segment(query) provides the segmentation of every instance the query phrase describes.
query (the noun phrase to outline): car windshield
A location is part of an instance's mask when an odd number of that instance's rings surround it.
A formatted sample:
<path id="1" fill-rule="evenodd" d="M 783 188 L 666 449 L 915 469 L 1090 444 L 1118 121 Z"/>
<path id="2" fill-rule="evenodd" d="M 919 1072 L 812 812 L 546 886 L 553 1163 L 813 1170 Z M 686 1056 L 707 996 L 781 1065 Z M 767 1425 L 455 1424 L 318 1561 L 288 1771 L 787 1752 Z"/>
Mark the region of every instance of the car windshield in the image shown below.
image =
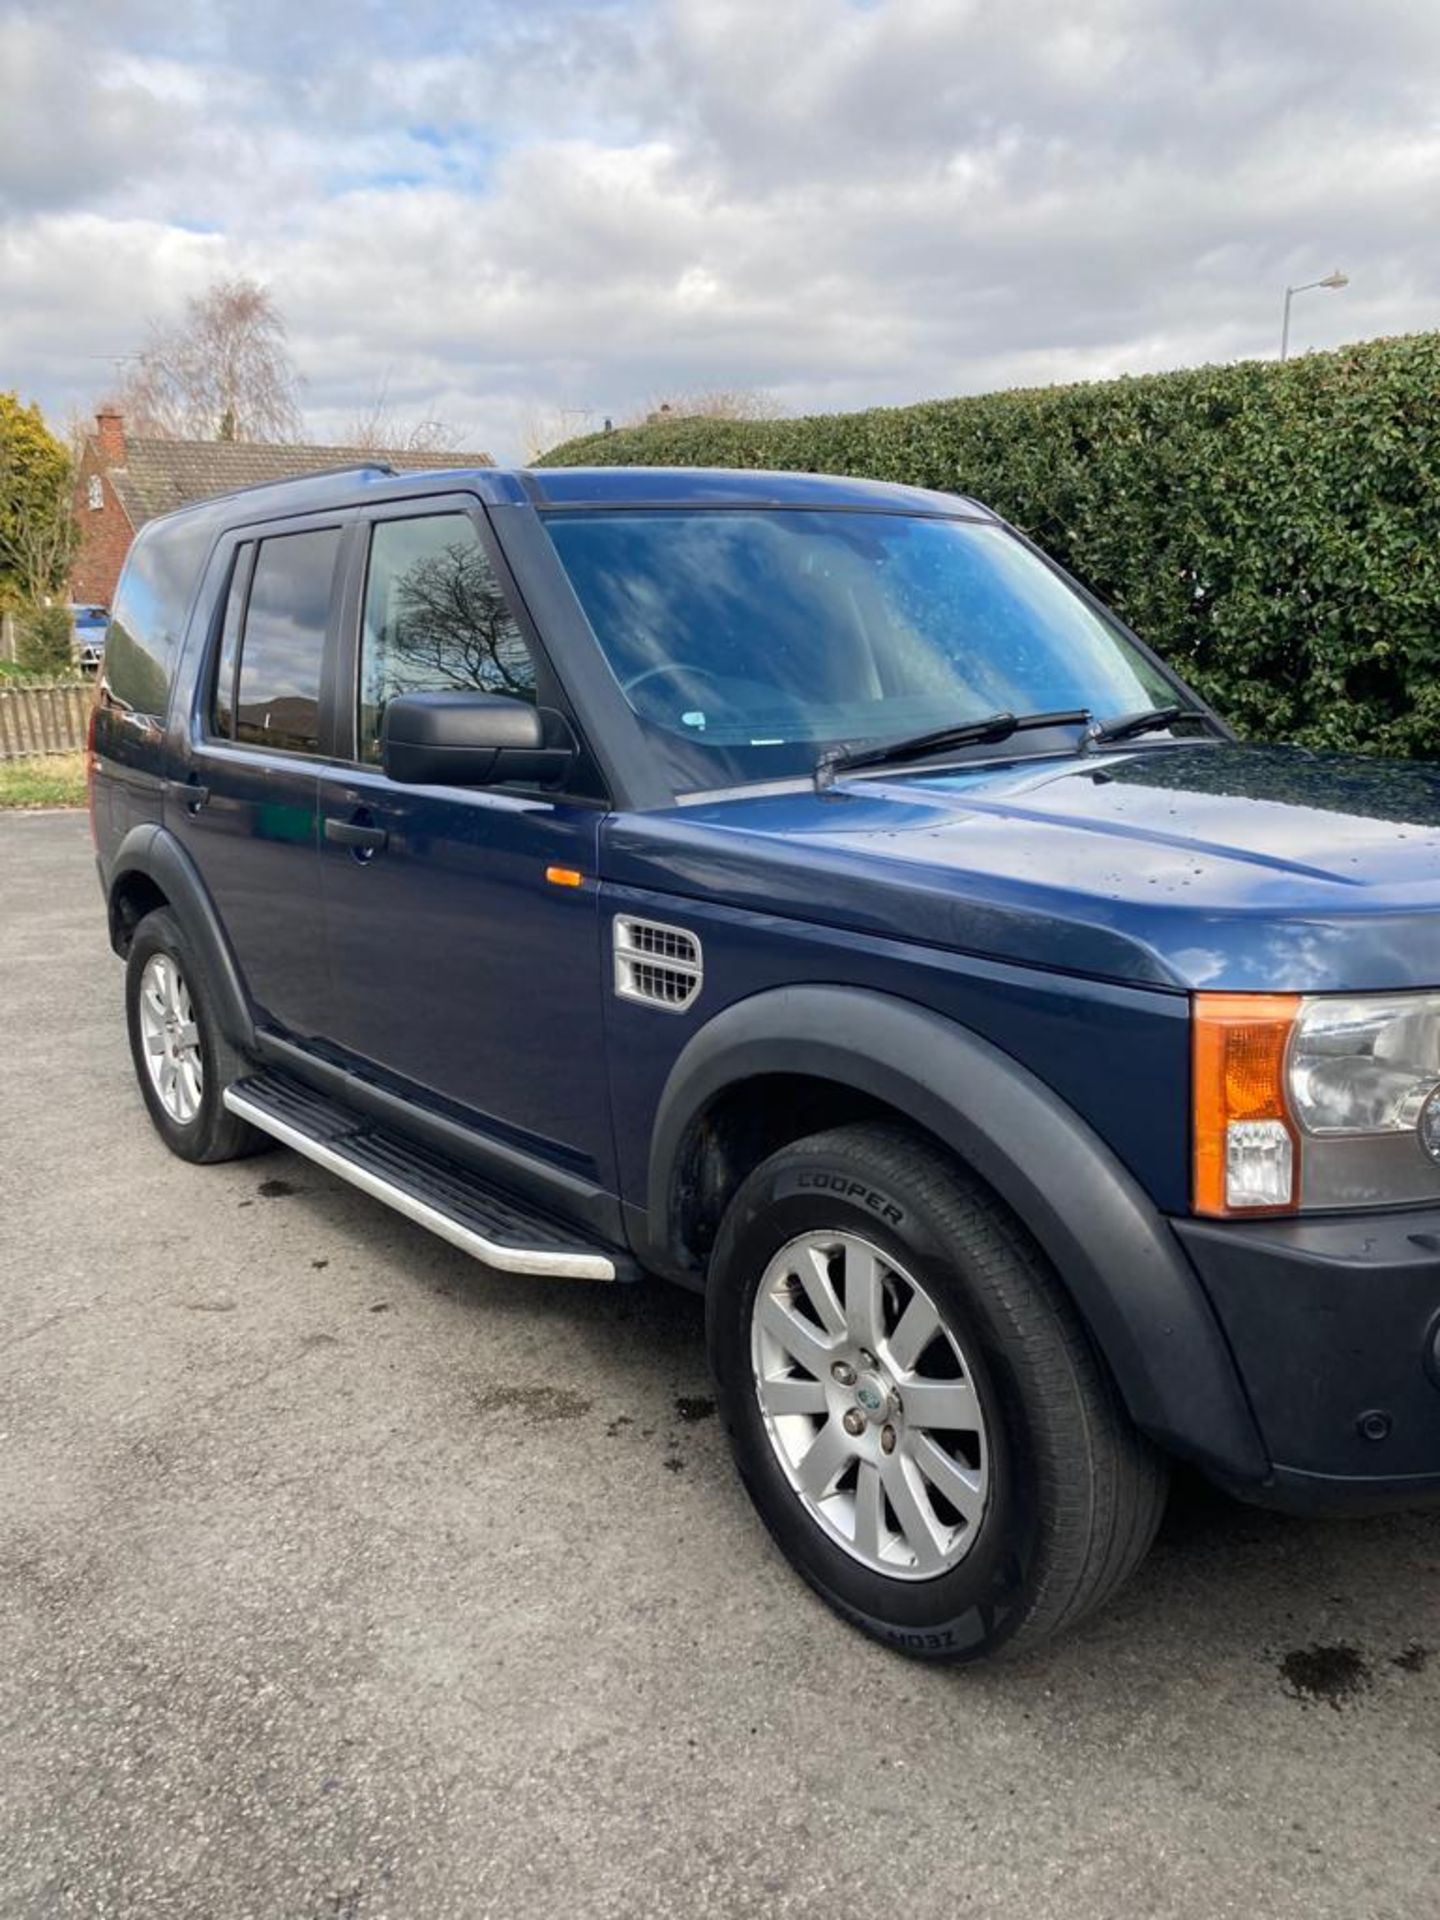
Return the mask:
<path id="1" fill-rule="evenodd" d="M 1085 707 L 1100 721 L 1185 699 L 1155 665 L 1016 537 L 995 523 L 870 511 L 625 509 L 549 513 L 546 527 L 612 671 L 680 792 L 806 774 L 826 747 L 896 740 L 996 714 Z M 1055 733 L 1029 734 L 1005 746 L 1006 754 L 1054 749 Z"/>

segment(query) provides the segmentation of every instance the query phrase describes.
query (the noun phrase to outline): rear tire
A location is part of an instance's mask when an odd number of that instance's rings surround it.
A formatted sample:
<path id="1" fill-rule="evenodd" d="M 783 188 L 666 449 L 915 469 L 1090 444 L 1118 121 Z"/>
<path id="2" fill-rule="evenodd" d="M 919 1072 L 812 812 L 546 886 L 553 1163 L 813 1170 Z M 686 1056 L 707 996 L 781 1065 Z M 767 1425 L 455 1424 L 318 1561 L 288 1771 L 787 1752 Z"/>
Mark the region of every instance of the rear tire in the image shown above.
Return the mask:
<path id="1" fill-rule="evenodd" d="M 203 963 L 171 909 L 159 908 L 147 915 L 136 929 L 126 961 L 127 1026 L 137 1080 L 154 1126 L 171 1151 L 190 1162 L 213 1163 L 251 1155 L 273 1144 L 267 1136 L 229 1112 L 223 1104 L 223 1090 L 247 1071 L 247 1063 L 224 1035 Z"/>
<path id="2" fill-rule="evenodd" d="M 1164 1459 L 1134 1428 L 1072 1305 L 1038 1247 L 1001 1201 L 944 1154 L 900 1125 L 859 1124 L 784 1147 L 749 1175 L 726 1212 L 713 1254 L 706 1323 L 718 1394 L 740 1472 L 766 1525 L 797 1571 L 852 1625 L 901 1652 L 924 1660 L 962 1662 L 1032 1648 L 1104 1602 L 1144 1558 L 1163 1512 L 1168 1475 Z"/>

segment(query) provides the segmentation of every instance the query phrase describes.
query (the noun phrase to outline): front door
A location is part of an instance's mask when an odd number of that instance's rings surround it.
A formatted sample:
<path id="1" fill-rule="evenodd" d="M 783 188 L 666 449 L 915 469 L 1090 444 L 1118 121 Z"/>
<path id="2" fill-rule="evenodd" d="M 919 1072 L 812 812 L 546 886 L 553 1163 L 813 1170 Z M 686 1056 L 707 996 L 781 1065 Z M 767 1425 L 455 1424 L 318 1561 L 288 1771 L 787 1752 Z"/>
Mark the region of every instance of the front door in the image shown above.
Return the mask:
<path id="1" fill-rule="evenodd" d="M 465 1110 L 459 1117 L 499 1142 L 614 1189 L 601 1027 L 596 861 L 601 808 L 593 798 L 520 791 L 401 786 L 380 769 L 380 720 L 389 697 L 421 690 L 471 688 L 553 706 L 558 695 L 542 655 L 511 604 L 488 530 L 474 502 L 431 500 L 371 513 L 354 651 L 352 763 L 322 769 L 320 867 L 332 993 L 326 1037 L 384 1074 Z"/>

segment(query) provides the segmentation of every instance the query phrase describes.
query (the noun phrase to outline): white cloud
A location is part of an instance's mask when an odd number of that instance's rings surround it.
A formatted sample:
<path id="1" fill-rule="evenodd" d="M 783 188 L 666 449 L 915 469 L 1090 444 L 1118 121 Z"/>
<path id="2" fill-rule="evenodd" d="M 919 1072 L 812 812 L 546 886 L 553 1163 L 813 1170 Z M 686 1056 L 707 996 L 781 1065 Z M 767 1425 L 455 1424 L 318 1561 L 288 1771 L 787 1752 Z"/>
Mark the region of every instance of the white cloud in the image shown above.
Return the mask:
<path id="1" fill-rule="evenodd" d="M 1352 288 L 1296 302 L 1298 347 L 1440 323 L 1440 267 L 1430 238 L 1440 182 L 1440 12 L 1399 1 L 1093 0 L 1081 14 L 1063 0 L 878 0 L 532 0 L 526 5 L 371 4 L 112 0 L 104 12 L 57 0 L 44 10 L 0 9 L 0 58 L 16 108 L 0 126 L 0 376 L 60 415 L 107 384 L 103 357 L 134 348 L 149 312 L 171 313 L 216 271 L 250 271 L 271 282 L 289 319 L 315 429 L 336 430 L 386 381 L 398 411 L 445 416 L 503 456 L 517 452 L 519 417 L 536 406 L 620 414 L 669 390 L 760 385 L 791 406 L 856 405 L 1274 351 L 1283 284 L 1345 267 Z"/>

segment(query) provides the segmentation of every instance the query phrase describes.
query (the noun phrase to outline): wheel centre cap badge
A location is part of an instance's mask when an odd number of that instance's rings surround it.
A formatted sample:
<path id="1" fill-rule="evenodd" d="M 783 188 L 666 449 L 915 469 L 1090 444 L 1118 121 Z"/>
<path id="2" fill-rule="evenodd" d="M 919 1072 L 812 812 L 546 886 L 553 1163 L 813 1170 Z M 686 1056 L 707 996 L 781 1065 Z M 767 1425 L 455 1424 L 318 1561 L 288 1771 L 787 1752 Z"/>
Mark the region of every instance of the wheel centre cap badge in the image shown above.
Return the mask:
<path id="1" fill-rule="evenodd" d="M 861 1381 L 856 1390 L 856 1397 L 859 1404 L 866 1412 L 873 1415 L 880 1411 L 885 1402 L 885 1396 L 877 1383 L 869 1379 Z"/>

